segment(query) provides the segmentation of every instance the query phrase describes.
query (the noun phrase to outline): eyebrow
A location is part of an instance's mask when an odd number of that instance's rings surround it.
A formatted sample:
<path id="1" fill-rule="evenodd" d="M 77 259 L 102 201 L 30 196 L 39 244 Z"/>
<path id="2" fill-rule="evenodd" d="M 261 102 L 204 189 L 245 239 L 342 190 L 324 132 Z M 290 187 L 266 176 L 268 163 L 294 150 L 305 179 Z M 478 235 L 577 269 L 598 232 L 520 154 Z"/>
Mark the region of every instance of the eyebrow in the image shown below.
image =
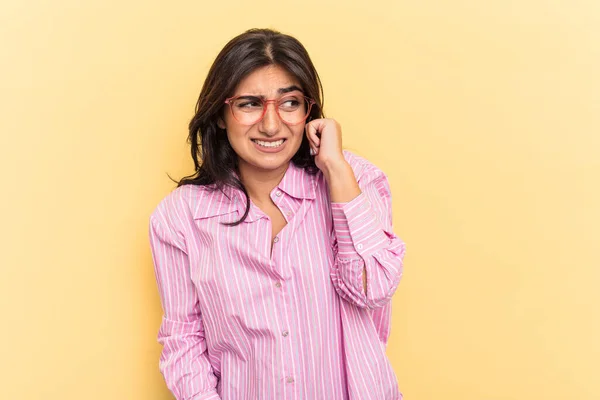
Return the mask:
<path id="1" fill-rule="evenodd" d="M 279 88 L 277 91 L 279 95 L 280 95 L 296 91 L 300 91 L 300 92 L 304 93 L 302 89 L 296 85 L 292 85 L 284 88 Z M 259 98 L 265 101 L 266 97 L 267 96 L 261 95 L 242 95 L 238 97 L 240 98 L 249 99 L 254 99 Z"/>
<path id="2" fill-rule="evenodd" d="M 281 94 L 290 93 L 288 92 L 298 91 L 303 92 L 303 90 L 297 86 L 295 85 L 294 85 L 287 87 L 278 89 L 278 93 Z"/>

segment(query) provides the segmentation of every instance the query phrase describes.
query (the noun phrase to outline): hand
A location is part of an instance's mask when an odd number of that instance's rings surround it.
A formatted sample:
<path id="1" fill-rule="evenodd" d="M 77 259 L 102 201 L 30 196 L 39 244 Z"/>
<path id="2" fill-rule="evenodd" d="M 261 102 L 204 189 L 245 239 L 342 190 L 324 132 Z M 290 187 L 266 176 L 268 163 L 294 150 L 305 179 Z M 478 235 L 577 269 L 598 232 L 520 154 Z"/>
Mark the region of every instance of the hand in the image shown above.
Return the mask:
<path id="1" fill-rule="evenodd" d="M 349 202 L 361 193 L 360 189 L 351 166 L 346 160 L 343 154 L 342 148 L 341 127 L 334 119 L 318 119 L 308 123 L 305 128 L 310 147 L 315 159 L 315 164 L 323 173 L 328 184 L 330 191 L 331 201 L 340 203 Z"/>
<path id="2" fill-rule="evenodd" d="M 311 152 L 315 157 L 315 163 L 320 170 L 327 174 L 329 169 L 337 167 L 346 164 L 342 149 L 341 127 L 338 122 L 332 119 L 326 119 L 324 118 L 311 121 L 305 127 L 306 134 L 310 144 Z"/>

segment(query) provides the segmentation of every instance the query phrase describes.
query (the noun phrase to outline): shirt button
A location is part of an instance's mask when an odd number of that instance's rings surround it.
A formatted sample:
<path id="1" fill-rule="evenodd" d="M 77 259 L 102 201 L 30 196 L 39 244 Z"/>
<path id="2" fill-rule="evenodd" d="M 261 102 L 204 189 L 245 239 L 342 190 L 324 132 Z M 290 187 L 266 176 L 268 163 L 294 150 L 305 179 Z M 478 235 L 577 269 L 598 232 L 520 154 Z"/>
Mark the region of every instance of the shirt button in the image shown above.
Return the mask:
<path id="1" fill-rule="evenodd" d="M 277 236 L 273 239 L 274 243 L 276 243 L 280 240 L 279 239 Z"/>
<path id="2" fill-rule="evenodd" d="M 362 244 L 359 244 L 356 246 L 358 250 L 362 250 L 363 246 Z"/>
<path id="3" fill-rule="evenodd" d="M 287 382 L 288 383 L 292 383 L 294 382 L 294 378 L 290 376 L 289 377 L 288 376 L 286 380 Z"/>
<path id="4" fill-rule="evenodd" d="M 282 284 L 280 282 L 276 282 L 275 285 L 277 288 L 281 288 Z"/>
<path id="5" fill-rule="evenodd" d="M 284 330 L 282 333 L 283 336 L 286 337 L 290 334 L 289 333 L 287 330 Z"/>
<path id="6" fill-rule="evenodd" d="M 282 193 L 281 191 L 277 191 L 276 194 L 277 197 L 279 197 L 283 194 Z"/>

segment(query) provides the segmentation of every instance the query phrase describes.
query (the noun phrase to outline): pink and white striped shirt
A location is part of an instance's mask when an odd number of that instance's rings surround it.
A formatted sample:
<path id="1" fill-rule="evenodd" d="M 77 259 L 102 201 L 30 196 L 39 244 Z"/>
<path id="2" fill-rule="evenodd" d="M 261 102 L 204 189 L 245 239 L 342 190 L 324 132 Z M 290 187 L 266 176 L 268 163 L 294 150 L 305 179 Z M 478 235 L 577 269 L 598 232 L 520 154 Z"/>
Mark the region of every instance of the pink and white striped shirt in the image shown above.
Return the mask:
<path id="1" fill-rule="evenodd" d="M 385 354 L 391 319 L 391 298 L 401 278 L 405 245 L 392 231 L 391 198 L 387 177 L 365 159 L 344 151 L 363 193 L 348 203 L 331 203 L 323 174 L 311 175 L 291 163 L 279 185 L 271 192 L 271 198 L 286 218 L 287 224 L 275 238 L 272 249 L 270 218 L 252 203 L 248 217 L 242 224 L 231 227 L 222 223 L 237 221 L 245 210 L 245 197 L 241 191 L 228 187 L 222 191 L 211 191 L 202 186 L 188 185 L 177 188 L 160 203 L 150 218 L 150 238 L 157 282 L 164 313 L 158 336 L 159 342 L 164 345 L 159 365 L 168 386 L 177 399 L 195 400 L 222 399 L 230 400 L 256 399 L 401 400 L 395 375 Z M 367 273 L 367 293 L 363 286 L 363 270 Z"/>

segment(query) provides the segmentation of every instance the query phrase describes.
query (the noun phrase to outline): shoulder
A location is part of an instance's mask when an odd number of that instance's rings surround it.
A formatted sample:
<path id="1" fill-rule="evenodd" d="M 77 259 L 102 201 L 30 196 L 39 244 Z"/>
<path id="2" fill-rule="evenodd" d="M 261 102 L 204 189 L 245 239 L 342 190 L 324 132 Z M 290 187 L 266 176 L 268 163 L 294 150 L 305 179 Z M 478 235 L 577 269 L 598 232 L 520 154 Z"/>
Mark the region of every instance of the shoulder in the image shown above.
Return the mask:
<path id="1" fill-rule="evenodd" d="M 351 152 L 344 149 L 344 155 L 347 161 L 351 166 L 355 175 L 358 184 L 362 191 L 368 193 L 372 200 L 377 201 L 391 201 L 391 190 L 388 178 L 382 170 L 366 159 Z"/>
<path id="2" fill-rule="evenodd" d="M 352 168 L 355 176 L 359 184 L 369 182 L 376 180 L 387 180 L 387 178 L 383 171 L 376 166 L 365 158 L 355 154 L 347 150 L 344 150 L 343 153 L 346 160 Z"/>
<path id="3" fill-rule="evenodd" d="M 175 189 L 162 199 L 151 214 L 150 219 L 151 223 L 160 225 L 165 229 L 179 231 L 184 231 L 189 222 L 193 220 L 195 215 L 202 204 L 210 204 L 214 193 L 205 186 L 193 185 L 183 185 Z"/>

